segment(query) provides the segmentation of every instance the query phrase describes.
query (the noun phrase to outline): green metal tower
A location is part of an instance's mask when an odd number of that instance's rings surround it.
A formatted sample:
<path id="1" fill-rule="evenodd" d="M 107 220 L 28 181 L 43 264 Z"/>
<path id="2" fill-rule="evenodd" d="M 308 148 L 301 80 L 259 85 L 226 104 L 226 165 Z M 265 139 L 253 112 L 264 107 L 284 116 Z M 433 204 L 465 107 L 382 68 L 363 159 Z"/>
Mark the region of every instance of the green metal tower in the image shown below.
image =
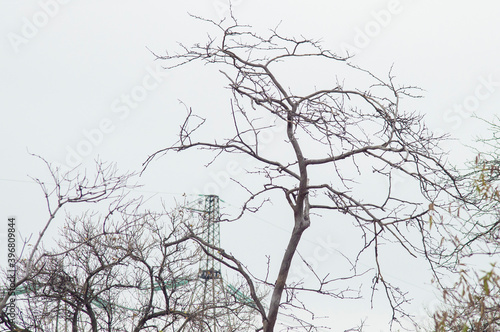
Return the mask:
<path id="1" fill-rule="evenodd" d="M 205 246 L 206 251 L 200 263 L 200 267 L 198 276 L 200 285 L 196 288 L 202 288 L 203 298 L 201 304 L 202 316 L 202 320 L 212 332 L 218 331 L 217 313 L 218 313 L 217 307 L 221 304 L 221 300 L 224 300 L 225 295 L 220 266 L 220 262 L 213 257 L 217 254 L 215 249 L 209 246 Z M 205 197 L 205 207 L 203 215 L 203 238 L 209 245 L 220 248 L 220 220 L 219 197 L 214 195 L 209 195 Z"/>
<path id="2" fill-rule="evenodd" d="M 220 246 L 220 220 L 219 197 L 215 195 L 207 195 L 205 198 L 205 206 L 203 214 L 203 240 L 212 246 L 219 248 Z M 217 251 L 209 246 L 205 247 L 206 252 L 200 264 L 199 277 L 204 280 L 221 279 L 220 266 L 220 262 L 212 257 L 218 255 Z"/>
<path id="3" fill-rule="evenodd" d="M 200 213 L 201 225 L 201 237 L 208 245 L 204 246 L 201 254 L 198 272 L 190 301 L 188 312 L 193 313 L 197 313 L 196 318 L 191 321 L 188 331 L 208 331 L 212 332 L 223 331 L 233 331 L 231 312 L 228 311 L 232 301 L 228 295 L 222 278 L 220 262 L 215 257 L 220 254 L 215 248 L 220 248 L 220 220 L 219 197 L 215 195 L 206 195 L 204 202 L 204 208 L 191 209 Z"/>
<path id="4" fill-rule="evenodd" d="M 202 201 L 198 201 L 197 208 L 189 208 L 190 210 L 198 213 L 200 217 L 200 236 L 206 244 L 201 252 L 198 272 L 193 286 L 187 312 L 194 316 L 183 331 L 225 332 L 230 331 L 254 331 L 253 322 L 256 312 L 252 299 L 244 295 L 241 289 L 230 284 L 225 281 L 221 272 L 221 262 L 214 257 L 222 257 L 216 248 L 220 248 L 220 218 L 219 197 L 215 195 L 206 195 L 204 199 L 204 204 L 202 208 Z"/>

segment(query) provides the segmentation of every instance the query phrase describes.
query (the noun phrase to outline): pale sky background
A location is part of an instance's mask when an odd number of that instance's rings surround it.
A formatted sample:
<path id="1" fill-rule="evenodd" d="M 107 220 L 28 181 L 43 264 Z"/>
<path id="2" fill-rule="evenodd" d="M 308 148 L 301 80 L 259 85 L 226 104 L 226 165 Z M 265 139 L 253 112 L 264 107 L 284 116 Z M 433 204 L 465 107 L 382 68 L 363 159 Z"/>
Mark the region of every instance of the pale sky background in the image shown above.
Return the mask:
<path id="1" fill-rule="evenodd" d="M 78 161 L 83 167 L 91 165 L 95 158 L 116 162 L 121 171 L 138 170 L 149 154 L 173 142 L 184 110 L 178 99 L 197 109 L 227 107 L 227 99 L 216 71 L 188 68 L 167 72 L 161 69 L 148 49 L 160 54 L 180 40 L 186 44 L 205 41 L 205 26 L 189 17 L 187 13 L 218 19 L 227 14 L 227 0 L 153 1 L 40 0 L 34 1 L 1 0 L 0 5 L 0 150 L 3 156 L 0 166 L 0 217 L 6 224 L 8 216 L 17 216 L 21 233 L 37 232 L 46 215 L 41 191 L 27 176 L 47 177 L 44 165 L 29 155 L 27 151 L 41 155 L 49 161 L 65 165 Z M 383 77 L 392 64 L 399 83 L 422 87 L 424 98 L 414 101 L 415 109 L 426 115 L 428 125 L 438 133 L 450 132 L 457 140 L 447 144 L 451 160 L 459 164 L 469 152 L 460 143 L 470 143 L 476 135 L 484 133 L 485 126 L 469 116 L 474 112 L 481 117 L 491 120 L 498 112 L 496 105 L 500 105 L 500 45 L 498 34 L 500 30 L 500 1 L 405 0 L 395 1 L 362 0 L 358 1 L 234 0 L 234 12 L 241 22 L 261 29 L 274 28 L 281 20 L 280 31 L 290 35 L 300 35 L 323 40 L 326 46 L 342 54 L 347 44 L 358 49 L 354 62 Z M 207 171 L 202 164 L 207 162 L 193 153 L 156 160 L 141 178 L 143 194 L 169 200 L 183 193 L 196 194 L 212 189 L 221 196 L 228 211 L 239 203 L 231 185 L 226 185 L 221 174 L 230 164 L 226 158 Z M 277 253 L 278 260 L 290 225 L 277 220 L 280 211 L 222 227 L 222 243 L 251 266 L 261 267 L 267 253 Z M 385 331 L 390 317 L 388 305 L 381 298 L 371 310 L 369 301 L 321 304 L 321 314 L 331 316 L 325 323 L 340 332 L 367 317 L 367 331 Z M 435 296 L 425 264 L 401 261 L 395 256 L 388 275 L 415 298 L 415 304 L 409 308 L 417 316 L 425 314 L 424 307 L 435 303 Z M 332 249 L 327 256 L 313 257 L 322 247 L 346 248 L 346 236 L 331 225 L 306 234 L 301 254 L 317 262 L 321 269 L 337 268 L 341 259 Z M 254 236 L 263 230 L 271 232 L 261 240 L 275 245 L 260 245 Z M 128 106 L 124 95 L 137 95 Z M 5 240 L 5 226 L 0 226 L 0 239 Z M 93 143 L 88 137 L 99 129 L 103 137 L 93 135 Z M 366 38 L 360 37 L 360 30 L 369 34 Z"/>

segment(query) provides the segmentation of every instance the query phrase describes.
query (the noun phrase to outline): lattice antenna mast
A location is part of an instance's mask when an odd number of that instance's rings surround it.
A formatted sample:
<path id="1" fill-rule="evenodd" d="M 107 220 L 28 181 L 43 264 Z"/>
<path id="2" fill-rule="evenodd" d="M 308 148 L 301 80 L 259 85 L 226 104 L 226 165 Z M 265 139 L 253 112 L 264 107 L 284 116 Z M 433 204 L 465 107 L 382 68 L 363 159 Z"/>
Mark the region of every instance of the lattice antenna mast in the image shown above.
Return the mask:
<path id="1" fill-rule="evenodd" d="M 220 220 L 219 197 L 215 195 L 205 195 L 204 207 L 190 208 L 190 210 L 200 213 L 201 219 L 201 237 L 208 245 L 204 247 L 200 258 L 199 269 L 189 302 L 187 312 L 195 314 L 186 327 L 186 331 L 220 332 L 231 331 L 254 331 L 255 327 L 251 317 L 255 308 L 251 299 L 242 294 L 239 289 L 225 282 L 221 273 L 221 262 L 213 257 L 219 257 L 220 253 L 215 248 L 220 248 Z M 200 199 L 198 206 L 203 203 Z"/>
<path id="2" fill-rule="evenodd" d="M 207 195 L 205 198 L 205 206 L 203 216 L 203 240 L 210 245 L 219 248 L 220 246 L 220 220 L 219 197 L 215 195 Z M 200 268 L 199 277 L 205 280 L 221 278 L 220 266 L 221 266 L 219 261 L 213 258 L 217 253 L 216 250 L 210 247 L 206 247 L 207 253 L 200 263 Z"/>
<path id="3" fill-rule="evenodd" d="M 213 258 L 219 253 L 214 248 L 220 248 L 220 220 L 219 197 L 215 195 L 207 195 L 205 198 L 205 207 L 201 210 L 202 224 L 202 232 L 201 236 L 208 245 L 204 248 L 206 252 L 201 256 L 197 282 L 191 297 L 190 309 L 200 312 L 200 319 L 191 327 L 190 331 L 206 331 L 215 332 L 219 331 L 232 330 L 231 313 L 224 309 L 228 302 L 229 298 L 224 286 L 221 273 L 221 265 L 219 261 Z"/>

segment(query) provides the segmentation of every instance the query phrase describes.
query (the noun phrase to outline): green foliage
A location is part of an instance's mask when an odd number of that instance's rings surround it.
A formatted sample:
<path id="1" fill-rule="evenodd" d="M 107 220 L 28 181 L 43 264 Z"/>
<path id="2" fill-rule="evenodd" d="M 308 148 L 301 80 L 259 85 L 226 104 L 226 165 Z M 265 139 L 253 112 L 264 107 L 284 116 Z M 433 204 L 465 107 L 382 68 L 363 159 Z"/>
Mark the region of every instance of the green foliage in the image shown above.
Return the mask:
<path id="1" fill-rule="evenodd" d="M 500 273 L 493 262 L 488 270 L 477 271 L 463 263 L 462 259 L 480 255 L 494 257 L 500 250 L 500 191 L 498 186 L 500 179 L 500 157 L 498 153 L 500 146 L 499 134 L 500 126 L 490 122 L 492 130 L 492 137 L 488 139 L 479 139 L 482 146 L 482 151 L 478 151 L 475 159 L 463 176 L 466 182 L 470 184 L 470 192 L 466 199 L 467 203 L 462 202 L 454 212 L 454 220 L 458 225 L 451 241 L 455 245 L 453 254 L 457 261 L 458 281 L 451 287 L 443 289 L 443 298 L 444 306 L 434 314 L 434 332 L 480 332 L 487 332 L 500 331 Z M 460 215 L 460 210 L 467 212 Z"/>
<path id="2" fill-rule="evenodd" d="M 473 277 L 468 276 L 471 272 L 464 270 L 460 271 L 459 281 L 444 293 L 445 308 L 434 314 L 435 328 L 436 332 L 482 331 L 480 332 L 498 331 L 500 328 L 499 319 L 500 321 L 500 302 L 498 296 L 500 289 L 500 277 L 495 265 L 493 263 L 490 271 L 483 271 L 479 274 L 474 273 Z"/>

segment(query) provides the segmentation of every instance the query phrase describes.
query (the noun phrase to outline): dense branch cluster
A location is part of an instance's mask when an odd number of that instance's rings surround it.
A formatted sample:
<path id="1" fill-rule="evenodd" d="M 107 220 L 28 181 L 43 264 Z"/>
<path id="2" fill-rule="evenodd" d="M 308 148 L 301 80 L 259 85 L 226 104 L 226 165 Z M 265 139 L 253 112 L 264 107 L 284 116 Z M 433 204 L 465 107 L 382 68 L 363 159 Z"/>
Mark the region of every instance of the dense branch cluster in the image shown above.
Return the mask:
<path id="1" fill-rule="evenodd" d="M 226 287 L 229 291 L 216 304 L 202 305 L 193 298 L 193 294 L 199 287 L 198 271 L 202 254 L 207 245 L 203 240 L 204 223 L 203 216 L 194 214 L 184 206 L 154 212 L 145 207 L 145 200 L 131 192 L 136 187 L 127 185 L 134 174 L 118 175 L 114 166 L 99 163 L 94 178 L 61 174 L 47 163 L 54 180 L 53 184 L 39 182 L 45 194 L 48 205 L 49 219 L 33 247 L 27 241 L 28 255 L 21 254 L 16 265 L 17 281 L 14 289 L 2 298 L 2 303 L 6 303 L 15 296 L 16 312 L 15 321 L 1 310 L 0 324 L 10 330 L 37 331 L 55 331 L 63 329 L 74 331 L 205 331 L 208 327 L 207 317 L 216 321 L 220 329 L 225 330 L 228 325 L 237 330 L 247 329 L 254 324 L 251 315 L 255 310 L 255 303 L 246 297 L 247 284 L 235 283 Z M 56 244 L 46 248 L 41 244 L 44 234 L 54 221 L 58 212 L 67 202 L 78 203 L 99 203 L 105 208 L 95 212 L 90 207 L 80 214 L 72 215 L 67 213 Z M 256 299 L 260 299 L 255 289 L 251 292 Z M 215 257 L 219 260 L 224 260 L 225 255 Z"/>

